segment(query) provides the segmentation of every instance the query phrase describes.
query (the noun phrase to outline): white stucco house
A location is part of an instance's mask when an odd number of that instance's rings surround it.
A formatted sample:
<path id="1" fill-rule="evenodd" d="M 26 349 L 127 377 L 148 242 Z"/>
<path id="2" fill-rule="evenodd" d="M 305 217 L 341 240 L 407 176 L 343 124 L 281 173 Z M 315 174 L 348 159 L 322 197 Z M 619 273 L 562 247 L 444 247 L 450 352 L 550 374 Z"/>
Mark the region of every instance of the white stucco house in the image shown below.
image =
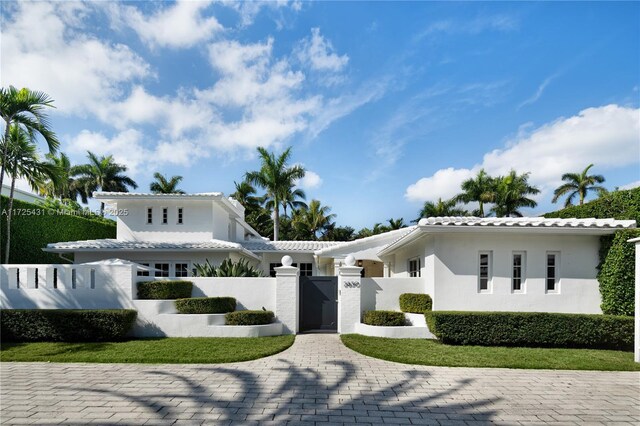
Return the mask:
<path id="1" fill-rule="evenodd" d="M 193 276 L 193 265 L 207 260 L 216 265 L 226 258 L 236 259 L 245 258 L 273 277 L 283 255 L 290 255 L 301 276 L 336 276 L 347 255 L 352 255 L 362 269 L 363 307 L 382 307 L 366 300 L 375 300 L 375 294 L 391 285 L 411 291 L 428 293 L 433 297 L 435 310 L 535 311 L 587 313 L 600 313 L 600 295 L 596 276 L 601 236 L 637 226 L 635 222 L 609 219 L 486 218 L 464 217 L 423 218 L 417 225 L 350 242 L 286 241 L 269 242 L 244 221 L 244 209 L 238 202 L 219 193 L 181 194 L 95 193 L 95 198 L 105 203 L 117 216 L 117 239 L 50 243 L 44 250 L 66 257 L 72 253 L 75 264 L 118 258 L 149 266 L 153 270 L 138 270 L 140 276 L 173 277 Z M 380 284 L 382 278 L 397 279 Z"/>

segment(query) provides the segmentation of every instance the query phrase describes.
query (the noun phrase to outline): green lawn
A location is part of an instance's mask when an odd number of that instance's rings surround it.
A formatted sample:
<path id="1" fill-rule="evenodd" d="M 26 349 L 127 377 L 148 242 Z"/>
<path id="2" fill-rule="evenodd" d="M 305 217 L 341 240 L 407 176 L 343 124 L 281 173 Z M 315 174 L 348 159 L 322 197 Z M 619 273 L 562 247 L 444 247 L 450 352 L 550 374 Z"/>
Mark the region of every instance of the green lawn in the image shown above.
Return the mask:
<path id="1" fill-rule="evenodd" d="M 251 360 L 279 353 L 292 345 L 294 341 L 294 335 L 254 338 L 166 338 L 133 340 L 121 342 L 97 343 L 63 343 L 59 342 L 17 343 L 1 343 L 0 348 L 0 361 L 28 361 L 119 363 L 221 363 Z"/>
<path id="2" fill-rule="evenodd" d="M 439 366 L 466 367 L 483 367 L 537 369 L 601 370 L 640 371 L 640 364 L 633 362 L 633 352 L 606 350 L 541 348 L 462 346 L 445 345 L 437 341 L 422 339 L 396 339 L 371 337 L 354 334 L 341 335 L 342 342 L 349 348 L 364 355 L 400 363 Z"/>

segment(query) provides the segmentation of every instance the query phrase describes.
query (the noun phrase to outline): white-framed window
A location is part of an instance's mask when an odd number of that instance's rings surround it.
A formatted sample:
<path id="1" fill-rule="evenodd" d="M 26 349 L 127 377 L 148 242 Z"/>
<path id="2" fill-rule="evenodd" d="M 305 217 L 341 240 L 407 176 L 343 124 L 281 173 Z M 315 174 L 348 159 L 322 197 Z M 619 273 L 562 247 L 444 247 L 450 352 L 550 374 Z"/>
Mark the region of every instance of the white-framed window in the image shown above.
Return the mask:
<path id="1" fill-rule="evenodd" d="M 147 207 L 147 216 L 146 223 L 148 224 L 152 224 L 153 222 L 153 211 L 152 207 Z"/>
<path id="2" fill-rule="evenodd" d="M 545 289 L 547 293 L 559 293 L 559 286 L 560 276 L 559 272 L 560 268 L 560 252 L 546 252 L 546 274 Z"/>
<path id="3" fill-rule="evenodd" d="M 515 293 L 525 293 L 526 269 L 526 252 L 522 251 L 515 251 L 512 255 L 512 291 Z"/>
<path id="4" fill-rule="evenodd" d="M 143 276 L 147 277 L 150 276 L 149 270 L 144 270 L 138 269 L 137 272 L 137 276 Z M 147 262 L 148 263 L 137 262 L 141 265 L 144 266 L 148 267 L 151 265 Z"/>
<path id="5" fill-rule="evenodd" d="M 178 207 L 177 210 L 177 224 L 183 224 L 183 209 L 182 207 Z"/>
<path id="6" fill-rule="evenodd" d="M 276 273 L 275 268 L 283 266 L 282 263 L 270 263 L 269 268 L 269 276 L 272 277 L 276 277 Z"/>
<path id="7" fill-rule="evenodd" d="M 163 207 L 162 210 L 162 224 L 168 224 L 168 209 L 167 207 Z"/>
<path id="8" fill-rule="evenodd" d="M 301 263 L 299 264 L 300 276 L 312 276 L 313 271 L 312 264 L 313 263 Z M 293 266 L 298 267 L 298 265 L 294 263 Z"/>
<path id="9" fill-rule="evenodd" d="M 169 277 L 169 270 L 170 264 L 168 263 L 155 263 L 154 267 L 155 267 L 156 271 L 155 272 L 155 277 Z"/>
<path id="10" fill-rule="evenodd" d="M 420 259 L 421 258 L 417 257 L 408 260 L 408 271 L 409 277 L 420 277 L 420 271 L 421 267 L 420 263 Z"/>
<path id="11" fill-rule="evenodd" d="M 188 263 L 176 263 L 175 266 L 175 277 L 188 277 L 189 271 L 188 267 Z"/>
<path id="12" fill-rule="evenodd" d="M 478 290 L 481 292 L 491 292 L 492 268 L 492 255 L 491 251 L 480 251 L 478 259 Z"/>

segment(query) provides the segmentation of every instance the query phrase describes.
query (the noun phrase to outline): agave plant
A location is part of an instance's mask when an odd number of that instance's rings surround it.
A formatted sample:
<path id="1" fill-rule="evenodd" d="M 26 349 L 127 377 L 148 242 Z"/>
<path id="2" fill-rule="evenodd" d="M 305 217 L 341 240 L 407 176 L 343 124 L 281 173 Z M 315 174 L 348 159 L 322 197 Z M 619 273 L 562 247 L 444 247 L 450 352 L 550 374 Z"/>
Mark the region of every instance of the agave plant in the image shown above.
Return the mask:
<path id="1" fill-rule="evenodd" d="M 240 259 L 239 261 L 235 262 L 230 259 L 225 259 L 219 267 L 213 266 L 207 258 L 204 264 L 195 263 L 194 266 L 197 276 L 202 277 L 259 277 L 263 276 L 262 271 L 249 264 L 245 259 Z"/>

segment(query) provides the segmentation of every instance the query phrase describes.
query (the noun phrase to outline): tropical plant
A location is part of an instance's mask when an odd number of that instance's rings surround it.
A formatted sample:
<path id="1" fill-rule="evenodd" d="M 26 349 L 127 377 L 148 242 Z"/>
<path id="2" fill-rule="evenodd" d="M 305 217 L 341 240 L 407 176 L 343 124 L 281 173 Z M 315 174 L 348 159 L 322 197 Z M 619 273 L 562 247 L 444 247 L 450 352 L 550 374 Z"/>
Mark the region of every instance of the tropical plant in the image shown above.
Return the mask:
<path id="1" fill-rule="evenodd" d="M 460 185 L 463 192 L 455 197 L 456 202 L 465 203 L 477 202 L 479 206 L 477 212 L 477 216 L 485 217 L 484 204 L 493 202 L 495 198 L 495 194 L 496 180 L 490 176 L 482 168 L 474 178 L 467 179 Z"/>
<path id="2" fill-rule="evenodd" d="M 403 218 L 396 219 L 390 218 L 392 219 L 388 219 L 388 221 L 389 225 L 387 226 L 389 230 L 397 230 L 403 228 L 407 226 L 404 222 Z"/>
<path id="3" fill-rule="evenodd" d="M 281 195 L 281 204 L 283 208 L 284 217 L 288 217 L 287 212 L 287 207 L 291 207 L 292 210 L 300 209 L 308 206 L 304 201 L 299 201 L 306 199 L 306 193 L 301 189 L 297 188 L 292 184 L 288 188 L 284 189 Z M 270 200 L 267 200 L 267 208 L 269 208 Z"/>
<path id="4" fill-rule="evenodd" d="M 4 142 L 9 139 L 10 130 L 14 124 L 22 125 L 32 139 L 37 133 L 42 136 L 47 144 L 50 153 L 54 153 L 60 145 L 54 132 L 50 129 L 47 115 L 44 113 L 45 108 L 54 108 L 52 99 L 45 93 L 31 90 L 24 88 L 19 90 L 12 85 L 7 88 L 0 88 L 0 117 L 5 121 L 5 127 Z M 5 171 L 7 167 L 8 144 L 5 144 L 2 150 L 2 155 L 0 158 L 0 188 L 2 187 Z"/>
<path id="5" fill-rule="evenodd" d="M 78 177 L 78 184 L 83 190 L 83 194 L 89 197 L 93 196 L 94 191 L 128 192 L 128 187 L 137 188 L 137 183 L 123 173 L 127 171 L 127 167 L 121 164 L 115 163 L 112 156 L 105 156 L 99 157 L 88 150 L 88 155 L 89 163 L 77 166 L 75 170 Z M 104 217 L 104 203 L 101 203 L 100 211 L 100 215 Z M 82 202 L 87 202 L 84 198 Z"/>
<path id="6" fill-rule="evenodd" d="M 468 214 L 464 209 L 456 207 L 457 203 L 456 198 L 444 201 L 440 197 L 436 203 L 429 201 L 425 202 L 419 213 L 419 217 L 416 221 L 421 220 L 419 218 L 452 216 L 464 216 Z"/>
<path id="7" fill-rule="evenodd" d="M 532 208 L 537 206 L 537 202 L 526 196 L 540 194 L 539 189 L 529 184 L 528 180 L 530 173 L 525 173 L 519 176 L 514 169 L 506 176 L 498 178 L 498 182 L 496 186 L 496 191 L 495 204 L 492 210 L 498 217 L 503 217 L 512 216 L 521 217 L 522 213 L 518 210 L 523 207 L 527 207 Z"/>
<path id="8" fill-rule="evenodd" d="M 266 196 L 268 199 L 272 200 L 274 240 L 278 241 L 279 233 L 279 208 L 283 199 L 282 194 L 291 188 L 296 180 L 302 179 L 305 174 L 305 169 L 298 165 L 288 167 L 287 164 L 291 155 L 291 147 L 287 148 L 282 154 L 276 157 L 274 153 L 270 153 L 265 149 L 259 146 L 258 150 L 261 161 L 261 168 L 259 171 L 247 172 L 245 176 L 247 181 L 260 187 L 267 191 Z"/>
<path id="9" fill-rule="evenodd" d="M 180 176 L 173 176 L 168 179 L 164 176 L 158 172 L 153 174 L 155 181 L 150 183 L 150 192 L 157 194 L 185 194 L 185 192 L 177 187 L 184 177 Z"/>
<path id="10" fill-rule="evenodd" d="M 26 180 L 32 188 L 36 188 L 42 185 L 47 178 L 57 183 L 58 175 L 58 169 L 53 165 L 39 160 L 38 156 L 33 133 L 30 134 L 24 129 L 20 125 L 14 124 L 10 130 L 8 139 L 5 139 L 2 144 L 2 150 L 5 154 L 3 165 L 5 171 L 11 179 L 9 199 L 9 203 L 7 211 L 6 244 L 5 251 L 5 263 L 9 263 L 10 249 L 11 224 L 13 209 L 13 203 L 16 179 L 21 178 Z"/>
<path id="11" fill-rule="evenodd" d="M 259 277 L 263 276 L 263 272 L 252 265 L 245 259 L 241 259 L 236 262 L 230 259 L 226 259 L 217 267 L 211 264 L 207 258 L 204 264 L 194 263 L 194 267 L 196 270 L 196 275 L 200 277 Z"/>
<path id="12" fill-rule="evenodd" d="M 261 208 L 261 199 L 254 194 L 258 193 L 251 183 L 245 180 L 239 183 L 234 181 L 234 184 L 236 191 L 229 196 L 233 198 L 239 202 L 243 205 L 247 214 L 251 211 L 253 211 Z"/>
<path id="13" fill-rule="evenodd" d="M 61 152 L 58 156 L 51 154 L 46 155 L 46 161 L 56 167 L 58 170 L 59 179 L 55 182 L 49 179 L 39 188 L 40 193 L 49 197 L 55 197 L 61 200 L 66 199 L 76 201 L 79 195 L 83 201 L 88 198 L 83 193 L 83 188 L 79 186 L 77 180 L 73 177 L 76 172 L 76 166 L 73 166 L 69 158 L 66 154 Z"/>
<path id="14" fill-rule="evenodd" d="M 330 207 L 321 205 L 320 201 L 314 199 L 309 203 L 308 207 L 304 207 L 294 212 L 293 221 L 293 225 L 299 235 L 306 236 L 313 240 L 317 240 L 320 233 L 325 232 L 332 222 L 336 215 L 330 213 L 331 209 Z"/>
<path id="15" fill-rule="evenodd" d="M 589 170 L 595 165 L 589 164 L 581 173 L 566 173 L 562 175 L 562 180 L 566 182 L 554 190 L 554 196 L 551 202 L 555 203 L 561 197 L 567 195 L 564 206 L 565 208 L 571 206 L 576 195 L 579 197 L 579 205 L 583 205 L 585 198 L 591 190 L 601 195 L 607 192 L 606 188 L 597 184 L 604 183 L 605 179 L 602 175 L 588 175 Z"/>
<path id="16" fill-rule="evenodd" d="M 351 227 L 347 226 L 337 226 L 334 222 L 326 227 L 326 231 L 322 239 L 326 241 L 352 241 L 355 237 L 355 229 Z"/>

